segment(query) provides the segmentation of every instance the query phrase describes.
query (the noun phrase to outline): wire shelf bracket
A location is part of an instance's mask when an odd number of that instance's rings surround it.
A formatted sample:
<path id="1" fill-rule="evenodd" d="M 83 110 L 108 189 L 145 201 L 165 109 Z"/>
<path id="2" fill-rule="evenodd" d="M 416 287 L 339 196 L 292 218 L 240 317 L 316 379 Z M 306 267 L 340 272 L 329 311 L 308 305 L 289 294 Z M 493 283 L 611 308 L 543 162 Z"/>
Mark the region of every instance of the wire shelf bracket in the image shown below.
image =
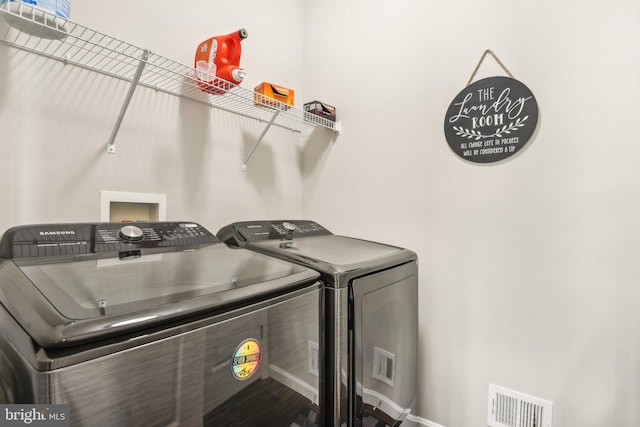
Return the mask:
<path id="1" fill-rule="evenodd" d="M 261 134 L 254 145 L 244 158 L 242 165 L 242 170 L 245 171 L 249 169 L 247 165 L 254 152 L 259 145 L 262 141 L 266 133 L 270 129 L 280 112 L 281 111 L 276 109 L 271 119 L 267 125 L 263 130 Z"/>
<path id="2" fill-rule="evenodd" d="M 131 82 L 126 96 L 109 139 L 107 145 L 107 152 L 113 155 L 116 151 L 115 140 L 126 112 L 136 88 L 137 87 L 149 56 L 149 51 L 145 49 L 139 62 L 134 76 Z"/>

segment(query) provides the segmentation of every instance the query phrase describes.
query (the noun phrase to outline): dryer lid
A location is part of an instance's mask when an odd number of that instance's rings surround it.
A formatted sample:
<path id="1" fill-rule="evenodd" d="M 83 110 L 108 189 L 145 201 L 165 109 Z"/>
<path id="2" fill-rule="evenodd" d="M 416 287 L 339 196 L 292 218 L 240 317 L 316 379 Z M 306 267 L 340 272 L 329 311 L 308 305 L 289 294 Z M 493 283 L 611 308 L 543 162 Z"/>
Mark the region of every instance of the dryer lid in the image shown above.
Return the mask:
<path id="1" fill-rule="evenodd" d="M 383 260 L 405 250 L 401 248 L 374 242 L 336 235 L 302 238 L 295 238 L 283 245 L 278 242 L 270 241 L 263 241 L 250 244 L 249 247 L 260 246 L 275 252 L 279 252 L 284 255 L 289 254 L 303 257 L 309 261 L 321 262 L 338 267 L 353 266 L 371 262 L 373 260 Z"/>
<path id="2" fill-rule="evenodd" d="M 356 275 L 368 274 L 372 272 L 417 260 L 417 255 L 410 250 L 385 244 L 350 237 L 335 235 L 314 221 L 302 220 L 269 220 L 265 221 L 247 221 L 232 223 L 220 229 L 217 234 L 218 238 L 231 246 L 243 247 L 278 258 L 308 266 L 320 272 L 325 283 L 330 286 L 344 286 L 346 280 Z"/>
<path id="3" fill-rule="evenodd" d="M 346 276 L 362 275 L 418 259 L 416 254 L 409 250 L 402 248 L 379 243 L 342 236 L 331 235 L 302 238 L 294 238 L 290 241 L 280 241 L 268 240 L 250 243 L 246 247 L 252 250 L 309 267 L 323 274 L 323 279 L 331 286 L 336 285 L 335 281 L 344 281 Z"/>

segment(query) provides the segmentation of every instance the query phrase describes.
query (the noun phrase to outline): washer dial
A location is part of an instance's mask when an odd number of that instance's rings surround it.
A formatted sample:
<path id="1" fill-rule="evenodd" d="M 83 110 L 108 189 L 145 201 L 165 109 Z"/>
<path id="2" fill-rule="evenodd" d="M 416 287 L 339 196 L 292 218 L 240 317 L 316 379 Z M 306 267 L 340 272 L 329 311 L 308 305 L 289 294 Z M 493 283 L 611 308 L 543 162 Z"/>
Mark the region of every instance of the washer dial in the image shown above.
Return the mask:
<path id="1" fill-rule="evenodd" d="M 127 242 L 137 242 L 143 240 L 144 236 L 143 230 L 136 226 L 128 225 L 121 228 L 119 232 L 119 237 L 123 240 Z"/>
<path id="2" fill-rule="evenodd" d="M 287 232 L 288 233 L 293 233 L 296 229 L 297 228 L 296 225 L 289 222 L 283 222 L 282 225 Z"/>

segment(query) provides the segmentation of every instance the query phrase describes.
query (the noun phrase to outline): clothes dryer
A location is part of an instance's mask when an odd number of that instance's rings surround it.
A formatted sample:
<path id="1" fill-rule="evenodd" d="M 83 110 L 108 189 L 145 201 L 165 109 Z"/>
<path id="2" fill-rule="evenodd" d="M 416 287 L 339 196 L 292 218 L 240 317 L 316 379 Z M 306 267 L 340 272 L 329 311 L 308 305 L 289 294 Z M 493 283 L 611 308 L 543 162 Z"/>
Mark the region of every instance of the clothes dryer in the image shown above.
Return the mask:
<path id="1" fill-rule="evenodd" d="M 318 273 L 305 267 L 252 252 L 231 250 L 201 225 L 191 222 L 161 222 L 153 223 L 73 223 L 18 226 L 5 232 L 0 243 L 0 403 L 68 408 L 71 426 L 291 426 L 301 413 L 317 411 L 319 379 L 309 372 L 305 350 L 320 338 L 319 313 L 321 286 Z"/>
<path id="2" fill-rule="evenodd" d="M 385 425 L 391 426 L 415 424 L 415 418 L 408 416 L 415 412 L 416 394 L 418 319 L 418 280 L 417 255 L 410 250 L 375 242 L 335 235 L 314 221 L 280 221 L 250 221 L 233 223 L 220 229 L 216 236 L 232 247 L 241 247 L 309 267 L 319 272 L 325 287 L 322 315 L 323 338 L 320 350 L 321 368 L 320 397 L 321 425 L 333 427 L 371 425 L 380 421 Z"/>

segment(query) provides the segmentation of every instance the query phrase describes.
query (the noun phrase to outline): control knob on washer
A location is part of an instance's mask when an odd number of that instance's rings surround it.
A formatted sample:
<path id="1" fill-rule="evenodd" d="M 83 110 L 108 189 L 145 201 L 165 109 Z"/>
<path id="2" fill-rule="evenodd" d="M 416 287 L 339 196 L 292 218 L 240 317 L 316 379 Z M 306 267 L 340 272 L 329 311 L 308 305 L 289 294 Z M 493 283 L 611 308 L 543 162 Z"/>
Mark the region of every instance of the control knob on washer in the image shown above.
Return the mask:
<path id="1" fill-rule="evenodd" d="M 293 233 L 296 229 L 296 225 L 289 222 L 283 222 L 282 225 L 287 232 L 289 234 Z"/>
<path id="2" fill-rule="evenodd" d="M 128 225 L 121 228 L 119 232 L 119 237 L 123 240 L 127 242 L 137 242 L 143 240 L 144 236 L 142 229 L 138 227 L 130 225 Z"/>
<path id="3" fill-rule="evenodd" d="M 286 221 L 281 224 L 286 233 L 280 242 L 279 247 L 285 249 L 291 248 L 293 244 L 292 235 L 296 229 L 296 225 Z"/>

